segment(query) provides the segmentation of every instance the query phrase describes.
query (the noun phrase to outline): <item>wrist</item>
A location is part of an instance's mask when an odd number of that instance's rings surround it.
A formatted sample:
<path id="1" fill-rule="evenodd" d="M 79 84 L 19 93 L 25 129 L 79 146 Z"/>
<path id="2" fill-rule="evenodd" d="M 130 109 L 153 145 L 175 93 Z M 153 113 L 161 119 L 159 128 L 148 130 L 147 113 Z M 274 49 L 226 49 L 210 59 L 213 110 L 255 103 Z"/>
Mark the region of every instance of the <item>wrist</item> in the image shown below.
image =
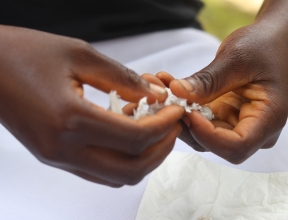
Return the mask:
<path id="1" fill-rule="evenodd" d="M 255 22 L 255 23 L 259 23 L 265 25 L 269 25 L 275 29 L 280 28 L 284 31 L 288 30 L 288 15 L 287 10 L 288 12 L 288 1 L 286 0 L 265 0 L 260 9 L 256 17 Z"/>
<path id="2" fill-rule="evenodd" d="M 258 26 L 258 29 L 262 30 L 259 34 L 268 37 L 266 38 L 271 40 L 270 41 L 276 43 L 274 44 L 282 45 L 282 47 L 288 49 L 288 43 L 287 39 L 288 33 L 288 1 L 286 0 L 265 0 L 258 13 L 255 20 L 254 25 Z"/>

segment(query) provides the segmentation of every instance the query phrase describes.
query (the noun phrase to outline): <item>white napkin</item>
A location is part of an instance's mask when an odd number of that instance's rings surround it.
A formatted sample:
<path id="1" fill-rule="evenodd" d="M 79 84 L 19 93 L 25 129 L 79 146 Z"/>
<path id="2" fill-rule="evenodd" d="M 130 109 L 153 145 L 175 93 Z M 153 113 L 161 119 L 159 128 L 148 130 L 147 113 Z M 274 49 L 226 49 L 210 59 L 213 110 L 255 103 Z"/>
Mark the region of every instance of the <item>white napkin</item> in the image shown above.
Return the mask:
<path id="1" fill-rule="evenodd" d="M 163 163 L 163 164 L 154 171 L 151 176 L 139 208 L 136 220 L 223 220 L 288 220 L 288 172 L 270 173 L 258 173 L 238 170 L 214 163 L 206 160 L 198 155 L 189 153 L 172 152 Z"/>

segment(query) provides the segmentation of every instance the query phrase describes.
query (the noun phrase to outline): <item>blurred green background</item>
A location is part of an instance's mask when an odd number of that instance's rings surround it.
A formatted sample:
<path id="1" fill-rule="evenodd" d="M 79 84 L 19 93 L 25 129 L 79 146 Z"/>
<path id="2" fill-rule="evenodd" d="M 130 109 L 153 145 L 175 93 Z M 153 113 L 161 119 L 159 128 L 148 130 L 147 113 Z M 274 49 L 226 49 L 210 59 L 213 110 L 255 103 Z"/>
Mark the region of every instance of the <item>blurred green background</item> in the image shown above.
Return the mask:
<path id="1" fill-rule="evenodd" d="M 257 13 L 261 6 L 263 0 L 201 0 L 204 2 L 205 6 L 200 13 L 198 18 L 203 26 L 204 30 L 212 34 L 221 40 L 223 40 L 225 37 L 238 28 L 252 23 Z"/>

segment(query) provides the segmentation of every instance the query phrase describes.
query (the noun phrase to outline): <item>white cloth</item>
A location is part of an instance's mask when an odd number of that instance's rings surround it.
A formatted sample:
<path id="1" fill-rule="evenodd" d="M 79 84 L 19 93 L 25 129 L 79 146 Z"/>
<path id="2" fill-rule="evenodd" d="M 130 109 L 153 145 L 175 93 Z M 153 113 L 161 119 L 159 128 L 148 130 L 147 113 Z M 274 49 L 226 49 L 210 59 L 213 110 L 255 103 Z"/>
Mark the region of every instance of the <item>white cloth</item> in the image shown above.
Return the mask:
<path id="1" fill-rule="evenodd" d="M 136 220 L 198 220 L 202 219 L 221 220 L 288 220 L 288 172 L 268 174 L 251 172 L 239 170 L 214 163 L 204 159 L 196 154 L 177 152 L 172 152 L 161 165 L 152 173 L 143 197 Z"/>
<path id="2" fill-rule="evenodd" d="M 88 182 L 71 174 L 42 164 L 33 157 L 23 146 L 0 125 L 0 219 L 7 220 L 80 220 L 132 220 L 136 218 L 137 211 L 147 182 L 148 176 L 136 186 L 114 189 Z M 210 63 L 214 57 L 220 42 L 213 37 L 200 31 L 189 29 L 180 29 L 178 30 L 164 31 L 143 35 L 124 38 L 93 44 L 96 49 L 132 68 L 140 74 L 146 72 L 155 73 L 161 70 L 170 72 L 177 78 L 186 77 Z M 272 149 L 259 151 L 243 164 L 236 167 L 240 169 L 263 172 L 288 171 L 288 156 L 286 148 L 288 142 L 286 126 L 276 146 Z M 106 108 L 110 105 L 108 96 L 86 85 L 84 94 L 88 99 Z M 206 158 L 217 163 L 232 166 L 232 165 L 211 153 L 200 154 Z M 175 147 L 176 150 L 194 152 L 193 150 L 178 140 Z"/>

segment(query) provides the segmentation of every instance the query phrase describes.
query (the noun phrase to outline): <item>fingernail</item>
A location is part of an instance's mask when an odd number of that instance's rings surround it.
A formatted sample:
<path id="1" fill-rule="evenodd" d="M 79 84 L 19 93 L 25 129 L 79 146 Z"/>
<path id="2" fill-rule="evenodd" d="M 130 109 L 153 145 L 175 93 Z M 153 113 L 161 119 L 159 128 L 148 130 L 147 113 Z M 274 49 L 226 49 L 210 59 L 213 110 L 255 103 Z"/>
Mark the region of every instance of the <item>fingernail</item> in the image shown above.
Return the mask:
<path id="1" fill-rule="evenodd" d="M 151 83 L 150 84 L 150 88 L 153 92 L 161 94 L 165 94 L 166 92 L 165 88 L 163 88 L 155 84 Z"/>
<path id="2" fill-rule="evenodd" d="M 189 82 L 186 80 L 178 80 L 181 84 L 187 91 L 188 92 L 190 93 L 193 92 L 194 89 L 190 82 Z"/>

